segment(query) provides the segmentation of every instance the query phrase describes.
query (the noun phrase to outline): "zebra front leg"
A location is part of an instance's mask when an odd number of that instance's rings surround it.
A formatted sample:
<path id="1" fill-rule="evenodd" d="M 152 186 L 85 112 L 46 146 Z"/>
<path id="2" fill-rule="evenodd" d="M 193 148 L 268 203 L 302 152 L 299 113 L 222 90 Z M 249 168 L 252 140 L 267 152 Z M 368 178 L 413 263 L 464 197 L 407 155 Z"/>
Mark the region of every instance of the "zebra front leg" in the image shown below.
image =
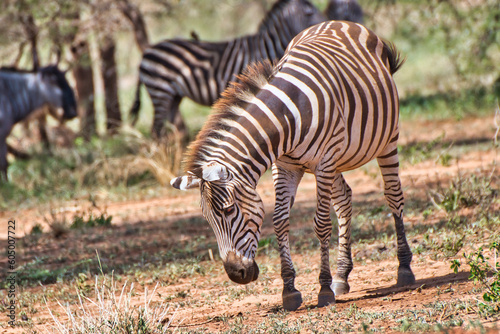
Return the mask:
<path id="1" fill-rule="evenodd" d="M 168 122 L 173 128 L 174 132 L 178 134 L 182 140 L 186 140 L 187 134 L 186 127 L 180 114 L 179 107 L 182 97 L 178 95 L 171 95 L 161 91 L 157 92 L 150 92 L 154 107 L 153 134 L 157 139 L 165 135 L 166 128 L 165 127 L 165 122 Z"/>
<path id="2" fill-rule="evenodd" d="M 337 271 L 333 278 L 332 288 L 336 296 L 348 293 L 350 291 L 350 287 L 348 283 L 348 277 L 353 268 L 353 264 L 351 252 L 351 228 L 352 206 L 352 192 L 341 173 L 335 175 L 332 193 L 332 198 L 333 206 L 338 220 L 339 252 L 337 262 Z"/>
<path id="3" fill-rule="evenodd" d="M 290 311 L 296 310 L 302 303 L 302 298 L 301 294 L 295 287 L 294 283 L 296 274 L 291 257 L 289 242 L 289 218 L 290 210 L 293 204 L 298 185 L 304 173 L 303 170 L 295 170 L 291 171 L 273 164 L 273 174 L 276 197 L 275 207 L 273 217 L 274 230 L 276 235 L 279 247 L 281 263 L 281 276 L 283 280 L 283 285 L 282 300 L 284 309 Z"/>
<path id="4" fill-rule="evenodd" d="M 322 307 L 331 304 L 335 304 L 335 295 L 331 288 L 332 282 L 332 277 L 330 269 L 329 252 L 332 229 L 332 223 L 330 217 L 330 211 L 332 191 L 332 181 L 334 177 L 333 173 L 331 174 L 324 174 L 320 176 L 316 175 L 317 195 L 317 204 L 316 213 L 314 219 L 314 230 L 320 242 L 321 262 L 319 281 L 321 288 L 318 297 L 318 307 Z"/>
<path id="5" fill-rule="evenodd" d="M 405 286 L 415 283 L 415 277 L 410 266 L 412 259 L 412 253 L 406 238 L 403 220 L 404 197 L 399 176 L 399 163 L 396 143 L 394 143 L 390 149 L 386 149 L 385 154 L 377 158 L 380 167 L 384 182 L 384 194 L 390 208 L 394 216 L 397 239 L 397 256 L 399 261 L 397 286 Z"/>

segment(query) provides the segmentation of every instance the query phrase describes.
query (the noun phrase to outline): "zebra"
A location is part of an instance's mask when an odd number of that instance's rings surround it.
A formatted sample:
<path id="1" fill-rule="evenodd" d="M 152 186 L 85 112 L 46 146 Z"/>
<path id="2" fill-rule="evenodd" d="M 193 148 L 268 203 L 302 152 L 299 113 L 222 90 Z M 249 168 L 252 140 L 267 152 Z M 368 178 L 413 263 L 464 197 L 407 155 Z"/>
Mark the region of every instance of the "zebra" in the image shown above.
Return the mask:
<path id="1" fill-rule="evenodd" d="M 363 24 L 363 11 L 357 0 L 330 0 L 324 12 L 328 19 L 333 20 L 344 20 Z"/>
<path id="2" fill-rule="evenodd" d="M 268 61 L 250 67 L 240 79 L 240 83 L 234 83 L 224 93 L 195 140 L 191 143 L 185 163 L 186 174 L 170 180 L 174 188 L 185 190 L 199 187 L 201 194 L 201 211 L 215 233 L 221 258 L 228 277 L 236 283 L 245 284 L 258 279 L 259 271 L 255 258 L 264 215 L 264 205 L 256 190 L 258 180 L 268 168 L 272 167 L 276 199 L 273 217 L 274 228 L 280 252 L 283 287 L 282 299 L 284 310 L 296 310 L 302 303 L 301 293 L 294 287 L 295 273 L 290 253 L 289 238 L 289 217 L 299 183 L 305 172 L 315 174 L 317 189 L 317 203 L 313 229 L 320 242 L 321 262 L 319 281 L 321 288 L 318 297 L 318 306 L 324 306 L 335 302 L 335 296 L 349 292 L 348 276 L 352 269 L 351 240 L 352 192 L 341 173 L 359 167 L 376 158 L 384 181 L 384 194 L 394 218 L 397 237 L 397 255 L 399 262 L 397 285 L 405 286 L 416 282 L 411 267 L 412 254 L 406 239 L 403 221 L 404 199 L 400 181 L 397 142 L 399 134 L 399 99 L 392 75 L 400 68 L 404 61 L 392 43 L 384 42 L 371 31 L 359 24 L 345 21 L 330 21 L 313 26 L 300 33 L 292 40 L 280 61 L 273 67 Z M 332 203 L 337 216 L 339 228 L 339 252 L 336 274 L 332 277 L 329 265 L 329 246 L 332 230 L 329 211 Z"/>
<path id="3" fill-rule="evenodd" d="M 139 80 L 136 91 L 135 101 L 130 113 L 136 121 L 140 105 L 140 85 L 144 84 L 152 100 L 154 108 L 153 134 L 157 137 L 161 136 L 165 120 L 174 125 L 183 138 L 186 134 L 186 127 L 179 111 L 179 105 L 183 97 L 187 97 L 199 104 L 209 106 L 213 104 L 227 86 L 229 82 L 234 80 L 249 63 L 263 59 L 279 59 L 284 53 L 285 48 L 295 35 L 306 28 L 327 20 L 308 0 L 279 0 L 273 6 L 261 23 L 256 34 L 245 36 L 228 41 L 218 42 L 205 42 L 194 39 L 189 40 L 177 39 L 165 40 L 148 48 L 144 53 L 139 69 Z"/>
<path id="4" fill-rule="evenodd" d="M 4 68 L 0 69 L 0 181 L 6 181 L 8 164 L 7 157 L 7 146 L 6 139 L 10 133 L 14 125 L 27 117 L 34 111 L 46 105 L 55 108 L 63 108 L 63 119 L 70 119 L 77 116 L 77 107 L 74 92 L 68 83 L 65 76 L 65 72 L 59 70 L 55 64 L 40 68 L 37 72 L 26 72 L 10 68 Z"/>

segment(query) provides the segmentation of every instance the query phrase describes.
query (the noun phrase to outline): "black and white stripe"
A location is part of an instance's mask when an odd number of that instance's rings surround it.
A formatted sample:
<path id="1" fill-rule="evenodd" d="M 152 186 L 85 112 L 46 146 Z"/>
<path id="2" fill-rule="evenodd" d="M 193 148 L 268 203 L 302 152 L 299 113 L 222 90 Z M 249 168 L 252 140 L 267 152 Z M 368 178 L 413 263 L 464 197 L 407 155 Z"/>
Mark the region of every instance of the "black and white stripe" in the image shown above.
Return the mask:
<path id="1" fill-rule="evenodd" d="M 321 13 L 307 0 L 279 0 L 269 12 L 261 24 L 256 34 L 217 43 L 178 39 L 166 40 L 152 46 L 145 51 L 140 65 L 139 82 L 144 84 L 152 100 L 155 114 L 153 125 L 153 133 L 160 136 L 165 120 L 174 125 L 182 134 L 185 130 L 185 125 L 178 108 L 183 97 L 187 97 L 196 102 L 203 105 L 212 105 L 231 81 L 235 79 L 249 63 L 265 59 L 279 59 L 283 54 L 286 47 L 295 35 L 304 29 L 325 20 Z M 137 114 L 140 104 L 138 88 L 135 103 L 130 113 Z"/>
<path id="2" fill-rule="evenodd" d="M 65 77 L 65 73 L 61 71 L 55 66 L 48 66 L 41 68 L 35 72 L 27 72 L 14 69 L 0 69 L 0 181 L 7 178 L 7 169 L 8 165 L 6 156 L 7 152 L 6 138 L 10 133 L 14 125 L 29 116 L 30 113 L 46 105 L 56 109 L 63 108 L 63 119 L 69 119 L 77 116 L 77 109 L 75 96 Z"/>
<path id="3" fill-rule="evenodd" d="M 247 283 L 257 278 L 254 257 L 263 218 L 263 204 L 255 190 L 259 178 L 272 164 L 276 195 L 276 204 L 273 219 L 280 250 L 284 286 L 283 293 L 283 306 L 291 311 L 300 306 L 302 299 L 294 284 L 295 274 L 289 248 L 289 217 L 299 182 L 305 172 L 314 173 L 317 184 L 317 208 L 314 220 L 314 228 L 321 245 L 321 270 L 319 280 L 321 287 L 317 304 L 321 306 L 335 302 L 334 293 L 340 294 L 349 292 L 348 276 L 353 267 L 351 255 L 351 218 L 352 214 L 351 191 L 341 173 L 357 168 L 374 159 L 378 161 L 385 186 L 384 193 L 395 219 L 398 242 L 398 284 L 405 285 L 415 281 L 410 265 L 412 255 L 406 240 L 403 223 L 403 197 L 398 169 L 397 141 L 399 133 L 399 99 L 392 75 L 403 65 L 395 48 L 361 25 L 347 22 L 332 21 L 316 25 L 298 34 L 289 45 L 283 58 L 273 67 L 268 63 L 252 67 L 242 80 L 226 91 L 194 143 L 186 165 L 189 175 L 172 180 L 172 186 L 183 189 L 200 186 L 203 213 L 216 233 L 222 258 L 229 277 L 239 283 Z M 339 221 L 339 252 L 337 272 L 332 278 L 329 265 L 329 246 L 332 228 L 329 211 L 332 204 Z"/>

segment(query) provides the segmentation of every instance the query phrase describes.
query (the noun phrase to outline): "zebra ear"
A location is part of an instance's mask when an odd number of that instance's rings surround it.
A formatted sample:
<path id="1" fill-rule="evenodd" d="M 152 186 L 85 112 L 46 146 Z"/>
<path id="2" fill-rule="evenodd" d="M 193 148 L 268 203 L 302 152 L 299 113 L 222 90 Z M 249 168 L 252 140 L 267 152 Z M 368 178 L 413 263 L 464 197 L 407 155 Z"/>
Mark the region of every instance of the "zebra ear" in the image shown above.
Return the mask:
<path id="1" fill-rule="evenodd" d="M 209 163 L 203 167 L 202 172 L 202 176 L 203 180 L 208 181 L 221 181 L 227 179 L 229 175 L 226 167 L 216 162 L 211 162 Z"/>
<path id="2" fill-rule="evenodd" d="M 195 188 L 199 186 L 201 181 L 199 178 L 191 174 L 187 175 L 183 176 L 177 177 L 171 180 L 170 183 L 174 188 L 181 190 L 186 190 Z"/>

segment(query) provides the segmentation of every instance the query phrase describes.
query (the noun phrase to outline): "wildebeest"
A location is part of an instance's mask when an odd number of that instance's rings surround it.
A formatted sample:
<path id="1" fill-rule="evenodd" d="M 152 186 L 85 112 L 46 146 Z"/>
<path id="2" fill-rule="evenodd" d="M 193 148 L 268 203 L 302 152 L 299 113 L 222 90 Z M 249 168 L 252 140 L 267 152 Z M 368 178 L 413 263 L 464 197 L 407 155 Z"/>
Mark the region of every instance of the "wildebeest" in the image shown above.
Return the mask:
<path id="1" fill-rule="evenodd" d="M 31 113 L 40 108 L 46 106 L 63 109 L 63 119 L 70 119 L 77 116 L 77 106 L 74 92 L 65 77 L 65 72 L 59 70 L 55 64 L 41 68 L 35 72 L 29 72 L 8 68 L 4 68 L 0 69 L 0 180 L 7 180 L 7 148 L 6 139 L 15 124 L 23 120 Z"/>

